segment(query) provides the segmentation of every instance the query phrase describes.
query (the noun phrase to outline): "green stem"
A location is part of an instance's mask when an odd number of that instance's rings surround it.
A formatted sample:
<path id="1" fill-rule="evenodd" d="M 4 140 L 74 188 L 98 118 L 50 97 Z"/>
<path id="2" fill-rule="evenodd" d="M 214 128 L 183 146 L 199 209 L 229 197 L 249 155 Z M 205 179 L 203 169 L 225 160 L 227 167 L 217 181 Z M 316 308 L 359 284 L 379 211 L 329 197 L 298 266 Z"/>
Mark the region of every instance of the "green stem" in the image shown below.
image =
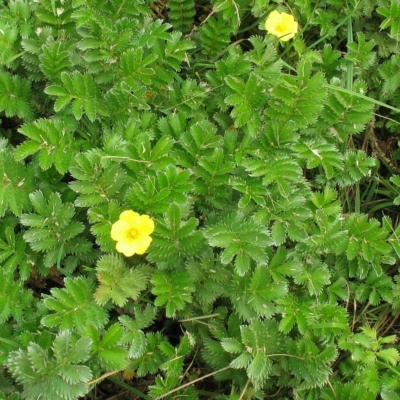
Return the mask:
<path id="1" fill-rule="evenodd" d="M 171 394 L 178 392 L 180 390 L 190 386 L 198 382 L 215 375 L 226 370 L 232 369 L 231 365 L 223 368 L 203 376 L 199 378 L 189 382 L 179 387 L 174 389 L 163 395 L 156 398 L 155 400 L 159 400 L 164 398 L 170 395 Z"/>
<path id="2" fill-rule="evenodd" d="M 335 32 L 336 32 L 339 27 L 340 27 L 352 17 L 354 13 L 356 13 L 358 10 L 358 5 L 362 2 L 358 2 L 360 3 L 357 3 L 353 11 L 350 13 L 340 21 L 339 22 L 338 24 L 331 29 L 322 37 L 307 48 L 306 50 L 309 50 L 316 46 L 318 44 L 326 39 L 326 37 Z"/>
<path id="3" fill-rule="evenodd" d="M 107 379 L 112 382 L 122 387 L 127 390 L 143 399 L 148 400 L 152 400 L 151 398 L 142 392 L 129 385 L 128 384 L 113 377 L 108 377 Z"/>
<path id="4" fill-rule="evenodd" d="M 21 346 L 17 343 L 13 341 L 0 337 L 0 342 L 2 342 L 13 347 L 18 348 Z"/>
<path id="5" fill-rule="evenodd" d="M 351 91 L 353 86 L 353 82 L 354 66 L 353 62 L 349 60 L 347 60 L 347 89 Z M 350 17 L 347 22 L 347 41 L 348 55 L 351 51 L 348 47 L 349 44 L 353 42 L 353 37 L 352 20 Z"/>
<path id="6" fill-rule="evenodd" d="M 63 242 L 60 248 L 57 260 L 57 269 L 65 276 L 70 278 L 74 277 L 72 275 L 61 267 L 61 263 L 62 255 L 64 247 L 64 243 Z"/>
<path id="7" fill-rule="evenodd" d="M 400 372 L 399 372 L 394 368 L 389 365 L 388 365 L 385 363 L 380 361 L 376 361 L 377 364 L 380 364 L 385 367 L 389 369 L 394 373 L 399 376 L 400 376 Z"/>

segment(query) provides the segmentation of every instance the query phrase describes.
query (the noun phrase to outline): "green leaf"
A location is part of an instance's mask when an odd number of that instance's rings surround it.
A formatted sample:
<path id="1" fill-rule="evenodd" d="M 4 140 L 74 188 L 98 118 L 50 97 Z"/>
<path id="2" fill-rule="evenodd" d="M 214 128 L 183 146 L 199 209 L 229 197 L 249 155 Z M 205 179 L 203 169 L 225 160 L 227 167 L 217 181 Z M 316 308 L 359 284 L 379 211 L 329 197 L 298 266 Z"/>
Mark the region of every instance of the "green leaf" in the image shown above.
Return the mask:
<path id="1" fill-rule="evenodd" d="M 168 210 L 167 215 L 169 223 L 169 225 L 173 232 L 177 231 L 179 228 L 181 224 L 181 217 L 180 208 L 175 204 L 171 204 Z"/>
<path id="2" fill-rule="evenodd" d="M 105 165 L 101 163 L 101 157 L 99 153 L 92 152 L 84 154 L 80 153 L 75 158 L 76 164 L 70 168 L 70 174 L 77 179 L 69 184 L 71 189 L 79 194 L 75 202 L 76 206 L 81 207 L 90 207 L 109 202 L 109 199 L 119 192 L 127 181 L 126 172 L 121 169 L 117 163 Z"/>
<path id="3" fill-rule="evenodd" d="M 247 373 L 249 377 L 254 383 L 257 388 L 262 383 L 268 376 L 272 366 L 272 362 L 265 354 L 262 350 L 258 350 L 255 356 L 247 368 Z"/>
<path id="4" fill-rule="evenodd" d="M 83 337 L 78 340 L 73 340 L 72 336 L 70 331 L 60 331 L 59 335 L 55 339 L 52 347 L 54 354 L 55 358 L 61 363 L 78 363 L 85 362 L 90 356 L 91 339 Z"/>
<path id="5" fill-rule="evenodd" d="M 347 60 L 353 63 L 358 67 L 362 69 L 367 69 L 375 64 L 376 57 L 376 53 L 371 50 L 376 46 L 374 40 L 367 42 L 365 35 L 361 32 L 357 32 L 357 42 L 352 42 L 348 44 L 349 53 L 345 56 Z"/>
<path id="6" fill-rule="evenodd" d="M 321 114 L 321 116 L 324 122 L 324 129 L 326 129 L 326 124 L 328 124 L 342 142 L 343 141 L 347 140 L 348 134 L 357 133 L 363 130 L 365 126 L 371 119 L 371 114 L 374 104 L 368 100 L 355 95 L 337 90 L 330 90 L 325 106 Z M 353 92 L 364 94 L 367 90 L 365 83 L 360 81 L 353 81 Z M 335 81 L 335 86 L 339 86 L 339 81 Z M 345 164 L 347 162 L 345 154 Z"/>
<path id="7" fill-rule="evenodd" d="M 276 221 L 273 226 L 271 230 L 271 237 L 274 242 L 275 245 L 277 246 L 281 245 L 284 241 L 286 236 L 286 229 L 283 224 L 277 221 Z"/>
<path id="8" fill-rule="evenodd" d="M 221 261 L 227 264 L 236 255 L 236 265 L 238 273 L 242 275 L 246 272 L 249 266 L 249 260 L 252 259 L 263 266 L 267 261 L 268 257 L 265 251 L 266 247 L 271 245 L 272 241 L 266 228 L 257 223 L 254 219 L 249 218 L 245 219 L 243 215 L 239 214 L 232 214 L 219 223 L 208 228 L 205 233 L 210 245 L 225 248 Z"/>
<path id="9" fill-rule="evenodd" d="M 189 31 L 194 22 L 194 17 L 196 13 L 195 8 L 195 4 L 194 0 L 172 0 L 168 2 L 168 17 L 174 29 L 185 33 Z"/>
<path id="10" fill-rule="evenodd" d="M 24 288 L 24 282 L 21 280 L 14 280 L 13 271 L 7 271 L 4 267 L 3 270 L 0 274 L 0 322 L 5 323 L 11 317 L 16 321 L 20 321 L 24 318 L 25 313 L 30 312 L 31 306 L 33 300 L 32 295 L 32 291 Z"/>
<path id="11" fill-rule="evenodd" d="M 191 277 L 185 272 L 176 271 L 173 273 L 168 273 L 164 271 L 157 271 L 150 280 L 153 285 L 152 293 L 156 295 L 155 306 L 161 306 L 165 305 L 166 309 L 166 314 L 169 318 L 175 316 L 176 312 L 185 309 L 186 303 L 190 303 L 192 299 L 192 293 L 194 292 L 195 288 L 192 283 Z"/>
<path id="12" fill-rule="evenodd" d="M 246 273 L 249 268 L 250 264 L 250 258 L 246 255 L 244 255 L 238 254 L 235 260 L 235 267 L 238 274 L 242 276 Z"/>
<path id="13" fill-rule="evenodd" d="M 302 141 L 297 143 L 293 148 L 299 153 L 299 157 L 305 159 L 308 168 L 314 168 L 320 165 L 324 168 L 327 178 L 329 179 L 333 177 L 336 171 L 342 170 L 343 164 L 343 157 L 335 146 L 321 139 L 313 141 Z"/>
<path id="14" fill-rule="evenodd" d="M 400 356 L 398 351 L 393 348 L 389 348 L 381 350 L 377 353 L 377 357 L 388 363 L 393 366 L 397 365 L 400 360 Z"/>
<path id="15" fill-rule="evenodd" d="M 211 16 L 200 26 L 200 40 L 202 45 L 203 51 L 209 58 L 211 58 L 221 52 L 225 49 L 230 40 L 230 37 L 234 31 L 234 28 L 228 24 L 227 25 L 225 21 L 222 17 L 216 18 Z"/>
<path id="16" fill-rule="evenodd" d="M 151 82 L 151 78 L 155 73 L 154 69 L 149 67 L 152 65 L 157 58 L 157 54 L 150 54 L 144 57 L 144 52 L 143 48 L 139 47 L 133 50 L 132 49 L 122 55 L 121 62 L 122 70 L 126 79 L 132 78 L 137 79 L 143 82 L 148 84 Z"/>
<path id="17" fill-rule="evenodd" d="M 103 337 L 100 343 L 101 347 L 107 348 L 115 346 L 121 339 L 123 335 L 123 331 L 121 326 L 118 324 L 113 324 L 107 331 Z"/>
<path id="18" fill-rule="evenodd" d="M 0 72 L 0 112 L 4 112 L 7 117 L 11 117 L 16 116 L 26 121 L 32 121 L 34 114 L 31 104 L 32 95 L 31 92 L 31 83 L 28 79 L 22 78 L 18 74 L 12 75 L 7 72 Z"/>
<path id="19" fill-rule="evenodd" d="M 81 277 L 75 278 L 66 278 L 64 282 L 65 289 L 52 288 L 51 295 L 44 295 L 43 303 L 46 308 L 54 313 L 49 314 L 42 319 L 42 324 L 48 327 L 53 327 L 58 326 L 62 329 L 76 329 L 80 332 L 86 325 L 88 320 L 97 327 L 103 327 L 108 319 L 108 314 L 106 310 L 95 303 L 93 299 L 94 289 L 93 283 L 89 279 Z"/>
<path id="20" fill-rule="evenodd" d="M 164 221 L 160 221 L 156 223 L 155 234 L 152 244 L 149 250 L 148 261 L 157 262 L 165 267 L 169 267 L 182 265 L 184 260 L 188 257 L 198 254 L 198 252 L 204 244 L 203 233 L 196 229 L 198 221 L 193 218 L 186 222 L 180 220 L 181 210 L 178 205 L 172 203 L 169 207 L 166 215 Z"/>
<path id="21" fill-rule="evenodd" d="M 49 400 L 57 398 L 64 400 L 81 397 L 88 393 L 89 388 L 86 384 L 92 377 L 92 372 L 88 366 L 78 364 L 73 358 L 63 357 L 61 364 L 57 359 L 49 355 L 49 352 L 41 347 L 37 344 L 32 342 L 25 350 L 20 349 L 9 354 L 7 366 L 17 382 L 23 385 L 23 396 L 27 398 L 37 398 L 41 397 L 45 400 Z M 53 345 L 54 354 L 60 356 L 61 353 L 68 354 L 68 350 L 73 346 L 71 332 L 65 331 L 56 336 Z M 88 353 L 86 350 L 80 362 L 85 362 L 88 358 Z M 88 345 L 91 343 L 85 338 L 81 338 Z"/>
<path id="22" fill-rule="evenodd" d="M 75 210 L 72 204 L 68 203 L 62 204 L 61 197 L 58 193 L 52 193 L 46 200 L 41 190 L 30 194 L 30 198 L 35 210 L 40 214 L 23 214 L 21 217 L 21 223 L 30 227 L 24 234 L 24 238 L 30 245 L 33 250 L 45 252 L 44 263 L 48 268 L 55 264 L 59 264 L 68 252 L 78 255 L 86 254 L 91 250 L 88 241 L 84 238 L 80 237 L 80 246 L 76 242 L 78 235 L 83 231 L 84 227 L 83 222 L 73 221 Z"/>
<path id="23" fill-rule="evenodd" d="M 281 76 L 279 82 L 275 87 L 272 93 L 272 97 L 268 104 L 267 114 L 271 117 L 278 119 L 280 121 L 293 120 L 299 128 L 304 128 L 316 121 L 319 114 L 322 110 L 327 93 L 323 88 L 324 80 L 322 74 L 318 73 L 311 77 L 311 64 L 304 60 L 299 63 L 297 70 L 297 77 L 286 75 Z"/>
<path id="24" fill-rule="evenodd" d="M 14 153 L 14 156 L 17 161 L 23 160 L 25 158 L 35 153 L 39 150 L 40 144 L 36 142 L 31 141 L 27 141 L 25 142 L 19 146 L 17 148 Z"/>
<path id="25" fill-rule="evenodd" d="M 59 74 L 64 86 L 57 85 L 46 88 L 45 92 L 50 95 L 56 96 L 62 99 L 62 105 L 59 101 L 57 104 L 57 110 L 61 110 L 62 106 L 67 104 L 66 99 L 69 95 L 69 100 L 72 104 L 73 113 L 76 119 L 80 120 L 84 112 L 92 123 L 96 119 L 97 115 L 104 116 L 108 116 L 108 111 L 104 102 L 101 98 L 100 91 L 92 76 L 88 72 L 82 75 L 80 72 L 76 71 L 71 75 L 64 71 Z"/>
<path id="26" fill-rule="evenodd" d="M 242 353 L 230 363 L 231 367 L 237 369 L 246 368 L 249 364 L 251 361 L 252 357 L 250 354 L 246 353 Z"/>
<path id="27" fill-rule="evenodd" d="M 258 132 L 261 122 L 259 114 L 264 107 L 267 99 L 263 94 L 267 89 L 266 81 L 257 74 L 252 73 L 246 82 L 239 78 L 231 76 L 225 77 L 225 82 L 235 93 L 230 95 L 225 98 L 225 103 L 233 107 L 231 115 L 235 122 L 235 127 L 239 127 L 246 125 L 251 136 L 255 136 Z"/>
<path id="28" fill-rule="evenodd" d="M 96 290 L 94 297 L 98 304 L 104 306 L 110 300 L 120 307 L 123 307 L 129 299 L 137 300 L 141 291 L 145 290 L 147 286 L 150 274 L 150 269 L 145 267 L 138 266 L 135 268 L 127 268 L 121 256 L 107 255 L 101 258 L 97 264 L 97 277 L 100 283 Z"/>
<path id="29" fill-rule="evenodd" d="M 97 354 L 100 364 L 104 368 L 113 370 L 117 370 L 126 368 L 128 361 L 127 359 L 128 355 L 127 349 L 125 347 L 122 343 L 123 333 L 124 333 L 122 327 L 118 324 L 112 324 L 109 328 L 105 333 L 99 344 L 96 346 Z"/>
<path id="30" fill-rule="evenodd" d="M 221 345 L 225 351 L 229 352 L 230 353 L 238 353 L 243 351 L 243 347 L 241 343 L 235 339 L 233 338 L 226 338 L 221 341 Z"/>
<path id="31" fill-rule="evenodd" d="M 0 152 L 0 215 L 4 215 L 7 209 L 10 209 L 16 216 L 20 216 L 23 211 L 31 211 L 31 206 L 29 196 L 34 190 L 34 169 L 32 165 L 26 166 L 22 163 L 15 161 L 10 150 L 6 148 Z"/>
<path id="32" fill-rule="evenodd" d="M 68 93 L 64 87 L 57 85 L 51 85 L 53 86 L 49 86 L 45 89 L 45 93 L 49 95 L 56 96 L 67 96 L 68 94 Z"/>
<path id="33" fill-rule="evenodd" d="M 273 281 L 267 268 L 263 266 L 259 266 L 255 270 L 253 274 L 247 274 L 243 277 L 237 274 L 234 275 L 232 284 L 229 289 L 230 298 L 238 313 L 243 319 L 248 320 L 257 316 L 262 316 L 269 319 L 277 310 L 275 301 L 284 297 L 288 290 L 286 282 L 282 281 Z"/>
<path id="34" fill-rule="evenodd" d="M 330 282 L 330 273 L 326 265 L 314 260 L 313 264 L 303 264 L 300 274 L 299 274 L 294 277 L 296 284 L 304 284 L 306 285 L 310 295 L 314 295 L 317 296 L 321 294 L 325 285 L 328 285 Z"/>
<path id="35" fill-rule="evenodd" d="M 19 132 L 27 136 L 30 140 L 26 141 L 16 149 L 15 158 L 21 160 L 29 155 L 39 152 L 39 164 L 43 170 L 47 170 L 54 164 L 57 170 L 62 174 L 66 173 L 71 163 L 77 149 L 75 141 L 71 132 L 75 127 L 74 125 L 61 119 L 45 120 L 47 119 L 40 119 L 28 124 L 26 124 L 19 128 Z"/>

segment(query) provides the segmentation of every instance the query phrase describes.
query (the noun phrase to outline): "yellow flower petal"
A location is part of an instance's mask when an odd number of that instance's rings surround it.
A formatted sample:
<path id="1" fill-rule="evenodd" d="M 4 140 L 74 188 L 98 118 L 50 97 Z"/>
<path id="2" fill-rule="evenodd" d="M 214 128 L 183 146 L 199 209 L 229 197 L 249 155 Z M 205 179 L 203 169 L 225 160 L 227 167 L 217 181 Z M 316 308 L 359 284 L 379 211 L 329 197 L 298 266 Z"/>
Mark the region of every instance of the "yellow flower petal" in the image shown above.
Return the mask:
<path id="1" fill-rule="evenodd" d="M 140 255 L 144 254 L 150 245 L 152 238 L 149 236 L 143 236 L 138 239 L 130 240 L 129 239 L 118 241 L 116 246 L 116 250 L 121 253 L 123 253 L 126 257 L 130 257 L 136 254 Z"/>
<path id="2" fill-rule="evenodd" d="M 144 254 L 150 245 L 152 240 L 153 239 L 149 236 L 142 236 L 141 238 L 136 241 L 136 253 L 140 255 Z"/>
<path id="3" fill-rule="evenodd" d="M 278 37 L 280 38 L 278 39 L 285 42 L 293 38 L 296 35 L 293 33 L 286 33 L 280 36 L 282 37 Z"/>
<path id="4" fill-rule="evenodd" d="M 149 235 L 154 232 L 154 221 L 147 215 L 141 215 L 140 218 L 140 220 L 137 226 L 138 232 L 139 230 L 142 234 Z"/>
<path id="5" fill-rule="evenodd" d="M 121 220 L 119 220 L 113 224 L 111 230 L 111 238 L 114 240 L 118 241 L 120 240 L 124 240 L 128 234 L 130 229 L 130 225 L 125 221 Z"/>
<path id="6" fill-rule="evenodd" d="M 111 230 L 111 235 L 112 239 L 117 241 L 116 248 L 118 252 L 123 253 L 126 257 L 130 257 L 136 254 L 144 254 L 150 245 L 152 240 L 153 239 L 149 236 L 154 230 L 154 221 L 147 215 L 141 215 L 131 210 L 126 210 L 121 213 L 118 221 L 113 224 Z"/>
<path id="7" fill-rule="evenodd" d="M 268 32 L 271 33 L 272 29 L 273 31 L 277 23 L 279 23 L 280 19 L 280 15 L 278 11 L 274 10 L 269 14 L 267 19 L 265 23 L 265 27 Z"/>
<path id="8" fill-rule="evenodd" d="M 140 215 L 138 213 L 134 212 L 131 210 L 126 210 L 121 213 L 119 219 L 125 221 L 131 225 L 136 225 L 140 219 Z"/>
<path id="9" fill-rule="evenodd" d="M 283 11 L 280 15 L 282 22 L 289 25 L 293 23 L 294 22 L 294 18 L 293 15 L 288 14 L 284 12 Z"/>
<path id="10" fill-rule="evenodd" d="M 123 253 L 126 257 L 130 257 L 137 253 L 136 252 L 137 247 L 136 245 L 136 241 L 122 240 L 120 241 L 118 241 L 116 245 L 116 250 L 121 253 Z"/>
<path id="11" fill-rule="evenodd" d="M 295 36 L 298 30 L 298 23 L 295 21 L 293 16 L 284 12 L 280 13 L 274 10 L 269 15 L 265 23 L 265 27 L 268 33 L 278 36 L 279 40 L 283 41 L 287 41 Z"/>

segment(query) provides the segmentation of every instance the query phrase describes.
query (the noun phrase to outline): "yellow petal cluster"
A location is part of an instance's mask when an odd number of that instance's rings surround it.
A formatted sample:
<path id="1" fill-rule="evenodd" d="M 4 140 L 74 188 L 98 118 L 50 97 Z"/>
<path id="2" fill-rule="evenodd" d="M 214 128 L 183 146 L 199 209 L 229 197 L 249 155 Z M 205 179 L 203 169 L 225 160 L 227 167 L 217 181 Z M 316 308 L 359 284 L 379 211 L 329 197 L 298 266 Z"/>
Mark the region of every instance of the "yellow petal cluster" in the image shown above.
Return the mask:
<path id="1" fill-rule="evenodd" d="M 154 221 L 147 215 L 141 215 L 131 210 L 126 210 L 121 213 L 118 221 L 113 224 L 111 230 L 111 238 L 117 242 L 116 247 L 117 251 L 124 254 L 126 257 L 130 257 L 136 254 L 144 254 L 148 248 L 152 240 L 150 235 L 154 230 Z"/>
<path id="2" fill-rule="evenodd" d="M 298 23 L 295 21 L 293 16 L 284 12 L 280 13 L 274 9 L 269 15 L 265 23 L 265 27 L 268 33 L 275 35 L 282 41 L 287 41 L 295 36 L 298 31 Z"/>

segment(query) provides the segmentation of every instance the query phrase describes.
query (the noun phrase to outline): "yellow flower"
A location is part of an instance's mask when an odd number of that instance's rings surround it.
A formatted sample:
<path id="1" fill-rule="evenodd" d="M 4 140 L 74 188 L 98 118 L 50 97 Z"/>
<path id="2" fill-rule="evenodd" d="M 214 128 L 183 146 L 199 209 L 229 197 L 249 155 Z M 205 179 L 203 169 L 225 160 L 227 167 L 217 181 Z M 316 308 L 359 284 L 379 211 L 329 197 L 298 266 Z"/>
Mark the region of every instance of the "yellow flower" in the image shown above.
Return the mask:
<path id="1" fill-rule="evenodd" d="M 128 210 L 121 213 L 118 221 L 113 224 L 111 230 L 111 238 L 117 242 L 116 247 L 117 251 L 124 254 L 126 257 L 130 257 L 136 254 L 144 254 L 153 239 L 149 236 L 154 230 L 154 221 L 147 215 L 140 215 L 132 210 Z"/>
<path id="2" fill-rule="evenodd" d="M 295 36 L 298 30 L 298 22 L 294 21 L 294 17 L 284 12 L 280 13 L 274 9 L 269 15 L 265 23 L 265 27 L 267 32 L 277 36 L 282 41 L 287 41 Z"/>

